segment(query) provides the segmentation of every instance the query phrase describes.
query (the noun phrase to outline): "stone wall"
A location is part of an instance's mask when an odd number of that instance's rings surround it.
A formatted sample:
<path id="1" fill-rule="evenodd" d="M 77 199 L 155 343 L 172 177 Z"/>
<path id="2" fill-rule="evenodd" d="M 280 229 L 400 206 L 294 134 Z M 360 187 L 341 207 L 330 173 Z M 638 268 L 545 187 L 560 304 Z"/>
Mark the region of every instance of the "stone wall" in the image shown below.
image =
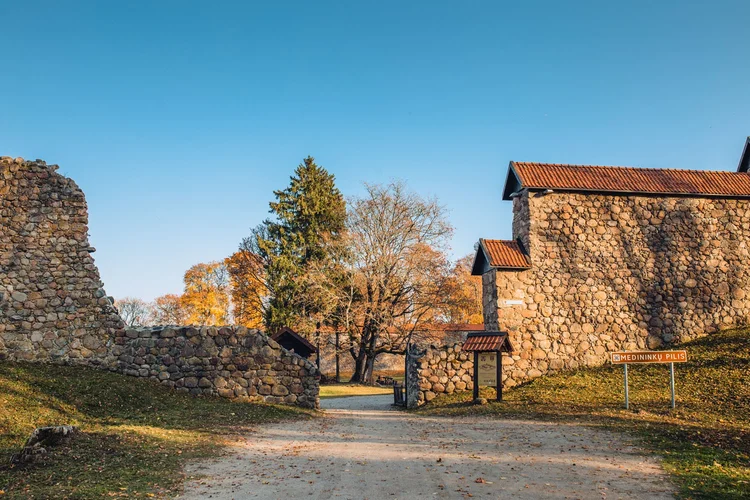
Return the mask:
<path id="1" fill-rule="evenodd" d="M 287 351 L 258 331 L 243 328 L 179 327 L 160 327 L 127 330 L 106 293 L 91 255 L 94 251 L 88 240 L 88 215 L 84 194 L 75 182 L 57 173 L 57 166 L 43 162 L 1 157 L 0 162 L 0 360 L 6 359 L 87 365 L 161 381 L 164 385 L 193 394 L 216 394 L 226 397 L 243 397 L 314 408 L 318 406 L 319 373 L 313 364 Z"/>
<path id="2" fill-rule="evenodd" d="M 517 351 L 511 359 L 505 358 L 504 374 L 508 386 L 560 369 L 602 364 L 613 350 L 655 349 L 671 343 L 746 323 L 750 314 L 750 301 L 745 297 L 750 275 L 750 201 L 727 199 L 599 195 L 556 192 L 549 194 L 524 192 L 514 200 L 514 236 L 521 239 L 530 255 L 532 267 L 525 271 L 490 271 L 483 276 L 484 318 L 487 329 L 507 330 Z M 506 300 L 523 301 L 521 305 L 507 304 Z"/>
<path id="3" fill-rule="evenodd" d="M 461 351 L 463 343 L 457 343 L 452 345 L 440 347 L 430 346 L 422 350 L 412 349 L 407 357 L 406 379 L 407 389 L 407 407 L 412 408 L 422 405 L 440 395 L 469 390 L 473 390 L 473 354 Z"/>
<path id="4" fill-rule="evenodd" d="M 109 351 L 112 339 L 125 327 L 105 292 L 91 253 L 95 250 L 89 245 L 87 207 L 83 192 L 73 181 L 57 173 L 57 165 L 47 165 L 41 160 L 27 161 L 2 157 L 0 161 L 0 359 L 53 361 L 112 367 L 115 361 Z"/>
<path id="5" fill-rule="evenodd" d="M 313 363 L 284 349 L 261 332 L 243 327 L 167 327 L 127 328 L 117 339 L 113 351 L 117 358 L 117 369 L 127 375 L 153 379 L 179 391 L 194 394 L 214 394 L 230 398 L 247 398 L 273 403 L 295 404 L 302 407 L 315 408 L 319 406 L 319 372 Z"/>

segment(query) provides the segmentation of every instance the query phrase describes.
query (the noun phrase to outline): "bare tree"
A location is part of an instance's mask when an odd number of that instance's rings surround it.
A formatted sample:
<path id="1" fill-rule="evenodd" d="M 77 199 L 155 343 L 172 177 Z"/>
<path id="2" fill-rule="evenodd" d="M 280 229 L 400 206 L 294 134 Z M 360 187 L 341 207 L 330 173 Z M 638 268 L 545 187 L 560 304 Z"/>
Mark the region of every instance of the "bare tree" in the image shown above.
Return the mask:
<path id="1" fill-rule="evenodd" d="M 366 196 L 351 201 L 347 221 L 347 232 L 337 263 L 339 269 L 326 269 L 310 275 L 310 281 L 319 283 L 318 295 L 331 305 L 325 313 L 327 322 L 346 333 L 346 348 L 354 359 L 355 369 L 352 381 L 358 382 L 371 381 L 376 358 L 383 353 L 402 354 L 407 344 L 425 333 L 425 325 L 439 320 L 446 300 L 450 265 L 445 253 L 452 228 L 446 220 L 444 208 L 433 199 L 427 200 L 407 191 L 401 182 L 387 185 L 366 185 Z"/>
<path id="2" fill-rule="evenodd" d="M 153 305 L 153 320 L 154 324 L 167 325 L 183 325 L 187 324 L 188 316 L 188 312 L 182 302 L 182 296 L 174 294 L 166 294 L 155 299 Z"/>
<path id="3" fill-rule="evenodd" d="M 150 304 L 138 298 L 132 297 L 125 297 L 115 301 L 115 306 L 118 310 L 120 316 L 128 326 L 143 326 L 151 323 L 152 317 L 152 308 Z"/>

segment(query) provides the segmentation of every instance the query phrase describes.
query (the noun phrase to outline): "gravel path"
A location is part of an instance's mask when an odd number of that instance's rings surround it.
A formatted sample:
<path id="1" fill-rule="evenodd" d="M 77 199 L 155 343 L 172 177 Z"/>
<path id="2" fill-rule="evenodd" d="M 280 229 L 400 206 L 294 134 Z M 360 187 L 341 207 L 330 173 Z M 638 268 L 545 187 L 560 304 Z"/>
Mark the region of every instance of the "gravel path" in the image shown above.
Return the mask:
<path id="1" fill-rule="evenodd" d="M 245 499 L 375 499 L 462 498 L 466 497 L 535 499 L 540 498 L 602 499 L 635 498 L 663 499 L 672 498 L 672 485 L 654 458 L 645 456 L 622 436 L 570 424 L 466 418 L 462 419 L 419 417 L 391 409 L 392 396 L 368 396 L 321 400 L 327 416 L 310 421 L 289 422 L 262 427 L 234 449 L 232 454 L 212 462 L 192 465 L 187 472 L 197 478 L 186 484 L 184 498 Z"/>

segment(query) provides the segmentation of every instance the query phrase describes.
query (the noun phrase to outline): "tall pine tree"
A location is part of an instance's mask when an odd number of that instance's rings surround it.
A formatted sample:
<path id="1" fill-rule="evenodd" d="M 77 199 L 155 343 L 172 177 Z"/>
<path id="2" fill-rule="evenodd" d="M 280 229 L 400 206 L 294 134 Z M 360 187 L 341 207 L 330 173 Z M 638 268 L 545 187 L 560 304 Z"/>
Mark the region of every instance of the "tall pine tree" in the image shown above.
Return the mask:
<path id="1" fill-rule="evenodd" d="M 303 329 L 311 323 L 318 312 L 317 301 L 304 278 L 312 267 L 322 267 L 345 230 L 346 210 L 344 198 L 335 185 L 335 177 L 316 163 L 313 157 L 308 156 L 296 169 L 288 187 L 274 192 L 276 200 L 268 204 L 274 217 L 265 221 L 253 231 L 252 235 L 243 241 L 242 248 L 258 255 L 263 263 L 265 274 L 264 279 L 270 296 L 265 306 L 264 317 L 267 330 L 273 332 L 286 325 Z"/>

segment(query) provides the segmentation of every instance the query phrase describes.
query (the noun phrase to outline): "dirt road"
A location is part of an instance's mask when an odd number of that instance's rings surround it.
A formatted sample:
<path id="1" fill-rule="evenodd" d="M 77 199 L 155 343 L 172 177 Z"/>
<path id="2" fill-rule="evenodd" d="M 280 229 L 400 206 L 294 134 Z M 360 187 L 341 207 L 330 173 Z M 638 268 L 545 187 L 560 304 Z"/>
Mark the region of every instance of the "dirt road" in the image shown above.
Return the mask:
<path id="1" fill-rule="evenodd" d="M 390 408 L 391 396 L 370 396 L 322 400 L 327 416 L 311 421 L 290 422 L 263 427 L 235 449 L 233 454 L 216 461 L 192 466 L 187 473 L 198 478 L 186 484 L 184 498 L 245 499 L 329 499 L 508 498 L 536 499 L 541 498 L 601 499 L 636 498 L 662 499 L 672 498 L 672 486 L 654 458 L 645 456 L 622 436 L 574 425 L 525 421 L 432 418 L 412 416 Z"/>

